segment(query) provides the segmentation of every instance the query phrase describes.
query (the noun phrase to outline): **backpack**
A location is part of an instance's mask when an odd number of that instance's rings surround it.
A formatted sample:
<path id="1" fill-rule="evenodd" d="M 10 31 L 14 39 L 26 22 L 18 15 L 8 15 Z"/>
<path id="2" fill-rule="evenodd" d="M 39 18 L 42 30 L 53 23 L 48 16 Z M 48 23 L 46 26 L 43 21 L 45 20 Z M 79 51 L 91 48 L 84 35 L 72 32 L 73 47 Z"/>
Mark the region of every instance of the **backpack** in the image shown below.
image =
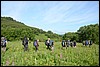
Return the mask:
<path id="1" fill-rule="evenodd" d="M 64 46 L 64 42 L 62 42 L 63 47 Z"/>
<path id="2" fill-rule="evenodd" d="M 33 44 L 35 46 L 37 46 L 37 42 L 35 40 Z"/>
<path id="3" fill-rule="evenodd" d="M 62 41 L 62 45 L 64 46 L 65 45 L 65 41 Z"/>
<path id="4" fill-rule="evenodd" d="M 3 47 L 6 43 L 6 40 L 2 40 L 2 45 Z"/>
<path id="5" fill-rule="evenodd" d="M 53 45 L 53 41 L 51 39 L 49 44 L 50 46 Z"/>
<path id="6" fill-rule="evenodd" d="M 1 44 L 2 46 L 6 45 L 6 41 L 3 36 L 1 39 Z"/>
<path id="7" fill-rule="evenodd" d="M 68 42 L 68 45 L 70 45 L 70 40 L 66 41 Z"/>
<path id="8" fill-rule="evenodd" d="M 28 44 L 28 39 L 27 38 L 23 40 L 22 44 L 24 45 Z"/>
<path id="9" fill-rule="evenodd" d="M 90 39 L 90 45 L 92 45 L 92 41 Z"/>
<path id="10" fill-rule="evenodd" d="M 26 38 L 25 43 L 28 44 L 28 39 L 27 40 Z"/>
<path id="11" fill-rule="evenodd" d="M 88 45 L 88 41 L 86 39 L 86 45 Z"/>

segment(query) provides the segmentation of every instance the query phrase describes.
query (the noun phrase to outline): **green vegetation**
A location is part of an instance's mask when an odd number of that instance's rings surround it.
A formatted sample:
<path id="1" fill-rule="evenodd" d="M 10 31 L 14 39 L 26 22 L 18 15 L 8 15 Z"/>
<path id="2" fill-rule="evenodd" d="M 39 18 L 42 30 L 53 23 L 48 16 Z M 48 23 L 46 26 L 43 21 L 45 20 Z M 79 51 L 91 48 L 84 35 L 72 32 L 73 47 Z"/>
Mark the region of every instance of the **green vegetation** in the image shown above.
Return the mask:
<path id="1" fill-rule="evenodd" d="M 62 40 L 62 39 L 66 40 L 70 39 L 71 40 L 76 40 L 78 42 L 82 42 L 82 41 L 87 39 L 89 40 L 91 39 L 94 43 L 99 44 L 99 24 L 93 24 L 95 25 L 91 24 L 86 26 L 80 27 L 79 31 L 78 29 L 77 32 L 70 32 L 66 33 L 63 35 L 59 35 L 55 33 L 54 33 L 51 31 L 50 30 L 46 32 L 47 31 L 42 31 L 44 30 L 40 29 L 33 27 L 28 26 L 23 23 L 20 22 L 13 19 L 14 18 L 8 17 L 1 17 L 1 36 L 6 36 L 7 40 L 12 41 L 19 40 L 23 37 L 26 36 L 30 39 L 29 40 L 33 41 L 34 39 L 38 39 L 43 42 L 49 37 L 56 42 L 58 41 L 58 42 Z"/>
<path id="2" fill-rule="evenodd" d="M 70 32 L 66 33 L 63 35 L 59 35 L 49 30 L 47 32 L 37 28 L 28 26 L 21 22 L 17 21 L 10 17 L 1 17 L 1 36 L 5 36 L 6 37 L 8 41 L 7 46 L 7 50 L 6 52 L 2 52 L 1 50 L 1 65 L 4 66 L 12 65 L 17 66 L 49 66 L 81 66 L 99 66 L 99 44 L 99 26 L 98 24 L 83 26 L 84 27 L 80 27 L 80 29 L 76 31 L 78 32 Z M 86 46 L 88 47 L 83 46 L 81 43 L 77 43 L 77 47 L 76 48 L 72 48 L 70 47 L 66 49 L 62 49 L 61 43 L 59 41 L 63 40 L 62 39 L 68 40 L 68 39 L 72 40 L 76 40 L 78 42 L 82 42 L 83 40 L 90 39 L 93 41 L 93 45 L 90 47 Z M 49 37 L 53 40 L 54 40 L 55 45 L 54 46 L 54 52 L 52 52 L 49 50 L 47 50 L 45 44 L 44 46 L 44 41 Z M 24 52 L 23 46 L 21 41 L 19 40 L 25 36 L 27 36 L 28 37 L 30 42 L 29 43 L 29 51 Z M 35 52 L 35 48 L 32 43 L 34 39 L 38 39 L 40 40 L 39 45 L 39 51 L 37 52 Z"/>
<path id="3" fill-rule="evenodd" d="M 1 66 L 13 66 L 11 65 L 18 66 L 99 66 L 99 45 L 94 44 L 90 47 L 86 46 L 88 47 L 82 45 L 81 43 L 77 43 L 77 44 L 76 48 L 74 48 L 70 47 L 66 49 L 62 49 L 61 47 L 62 47 L 60 42 L 55 42 L 54 47 L 54 52 L 52 52 L 49 50 L 47 50 L 45 44 L 44 46 L 44 42 L 39 42 L 39 51 L 37 52 L 35 52 L 35 47 L 34 47 L 32 42 L 30 43 L 29 44 L 29 51 L 24 52 L 23 45 L 21 43 L 23 42 L 19 41 L 11 41 L 13 42 L 8 42 L 7 45 L 7 51 L 5 52 L 1 52 Z"/>
<path id="4" fill-rule="evenodd" d="M 63 39 L 69 40 L 67 39 L 69 39 L 73 41 L 74 40 L 78 41 L 76 42 L 81 42 L 85 40 L 92 40 L 94 43 L 99 44 L 99 24 L 95 24 L 93 25 L 91 24 L 86 26 L 80 27 L 80 29 L 76 32 L 69 32 L 64 34 Z"/>
<path id="5" fill-rule="evenodd" d="M 78 31 L 79 35 L 78 33 L 79 37 L 79 41 L 82 42 L 84 40 L 88 39 L 89 40 L 90 39 L 95 43 L 99 44 L 99 24 L 96 24 L 92 25 L 91 23 L 91 25 L 80 27 L 80 29 Z"/>
<path id="6" fill-rule="evenodd" d="M 74 40 L 79 41 L 78 34 L 75 32 L 67 32 L 69 33 L 65 33 L 63 37 L 64 40 L 69 40 L 67 39 L 74 41 Z"/>
<path id="7" fill-rule="evenodd" d="M 59 34 L 54 33 L 51 31 L 46 31 L 48 32 L 41 30 L 43 29 L 40 29 L 33 27 L 28 26 L 23 23 L 20 22 L 13 19 L 14 18 L 8 17 L 1 17 L 1 36 L 4 36 L 8 39 L 6 40 L 12 41 L 19 40 L 23 37 L 25 36 L 29 37 L 29 38 L 32 42 L 35 38 L 39 38 L 40 40 L 40 41 L 44 41 L 46 38 L 50 37 L 50 38 L 55 40 L 58 41 L 59 41 L 60 38 L 61 40 L 61 36 L 57 35 Z M 44 39 L 40 39 L 42 38 L 44 38 Z"/>
<path id="8" fill-rule="evenodd" d="M 86 26 L 80 27 L 80 29 L 76 32 L 69 32 L 64 34 L 63 39 L 69 40 L 67 39 L 69 39 L 73 41 L 74 40 L 78 41 L 76 42 L 81 42 L 85 40 L 92 40 L 93 42 L 94 43 L 99 44 L 99 24 L 95 24 L 93 25 L 91 24 Z"/>

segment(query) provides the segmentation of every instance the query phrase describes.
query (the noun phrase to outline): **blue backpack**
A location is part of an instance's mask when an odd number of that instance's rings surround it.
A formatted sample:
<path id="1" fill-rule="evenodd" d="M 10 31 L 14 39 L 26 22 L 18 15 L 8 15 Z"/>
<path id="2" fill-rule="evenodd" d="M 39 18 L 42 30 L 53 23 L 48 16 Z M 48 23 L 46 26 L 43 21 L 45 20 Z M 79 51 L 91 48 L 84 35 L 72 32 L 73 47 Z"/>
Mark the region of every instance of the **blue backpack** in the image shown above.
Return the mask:
<path id="1" fill-rule="evenodd" d="M 6 44 L 6 40 L 2 40 L 2 45 L 4 46 Z"/>
<path id="2" fill-rule="evenodd" d="M 35 47 L 37 44 L 37 42 L 35 40 L 33 44 L 34 44 Z"/>
<path id="3" fill-rule="evenodd" d="M 88 41 L 86 39 L 86 45 L 88 45 Z"/>
<path id="4" fill-rule="evenodd" d="M 53 41 L 51 39 L 49 45 L 51 46 Z"/>

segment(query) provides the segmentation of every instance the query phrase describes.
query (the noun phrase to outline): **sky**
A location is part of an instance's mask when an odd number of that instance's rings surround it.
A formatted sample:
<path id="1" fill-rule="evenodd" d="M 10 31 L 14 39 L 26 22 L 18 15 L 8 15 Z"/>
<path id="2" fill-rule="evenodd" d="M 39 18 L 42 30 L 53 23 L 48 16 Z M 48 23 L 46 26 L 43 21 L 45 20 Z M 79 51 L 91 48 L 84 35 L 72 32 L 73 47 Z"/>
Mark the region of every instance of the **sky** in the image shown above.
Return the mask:
<path id="1" fill-rule="evenodd" d="M 98 23 L 99 25 L 99 1 L 1 1 L 1 16 L 4 17 L 4 16 L 8 17 L 12 17 L 12 18 L 25 24 L 26 25 L 33 27 L 35 27 L 43 30 L 46 31 L 50 30 L 55 33 L 60 34 L 64 34 L 68 32 L 77 32 L 77 29 L 78 31 L 80 27 L 87 25 L 94 24 Z"/>

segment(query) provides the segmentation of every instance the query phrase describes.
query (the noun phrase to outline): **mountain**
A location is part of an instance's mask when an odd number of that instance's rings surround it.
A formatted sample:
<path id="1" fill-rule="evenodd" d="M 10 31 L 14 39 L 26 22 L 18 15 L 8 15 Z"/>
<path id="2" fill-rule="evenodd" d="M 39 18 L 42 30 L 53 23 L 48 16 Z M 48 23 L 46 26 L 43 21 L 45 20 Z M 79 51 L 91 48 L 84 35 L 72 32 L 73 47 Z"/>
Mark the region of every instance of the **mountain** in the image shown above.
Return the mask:
<path id="1" fill-rule="evenodd" d="M 7 39 L 8 40 L 12 41 L 15 40 L 20 40 L 20 38 L 23 38 L 25 36 L 29 37 L 30 40 L 33 40 L 38 38 L 39 39 L 41 40 L 39 41 L 45 41 L 45 39 L 47 39 L 49 37 L 54 40 L 57 41 L 59 39 L 61 39 L 61 36 L 57 34 L 52 32 L 53 31 L 46 31 L 48 32 L 41 30 L 43 29 L 40 29 L 33 27 L 28 26 L 21 22 L 17 21 L 10 17 L 1 17 L 1 36 L 5 36 Z"/>

